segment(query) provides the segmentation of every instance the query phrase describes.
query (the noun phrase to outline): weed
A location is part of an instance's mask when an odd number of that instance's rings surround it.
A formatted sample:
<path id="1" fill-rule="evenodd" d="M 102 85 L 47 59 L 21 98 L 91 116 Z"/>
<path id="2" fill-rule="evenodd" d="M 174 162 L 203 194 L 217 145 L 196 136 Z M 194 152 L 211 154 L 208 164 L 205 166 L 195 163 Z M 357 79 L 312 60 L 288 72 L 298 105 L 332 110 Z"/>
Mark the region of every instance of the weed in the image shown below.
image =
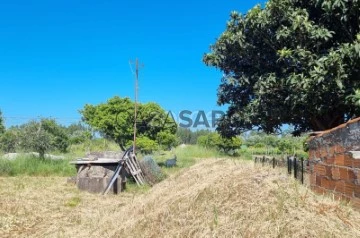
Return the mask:
<path id="1" fill-rule="evenodd" d="M 65 205 L 65 206 L 70 207 L 77 207 L 81 202 L 81 198 L 77 196 L 75 197 L 73 197 L 66 202 Z"/>

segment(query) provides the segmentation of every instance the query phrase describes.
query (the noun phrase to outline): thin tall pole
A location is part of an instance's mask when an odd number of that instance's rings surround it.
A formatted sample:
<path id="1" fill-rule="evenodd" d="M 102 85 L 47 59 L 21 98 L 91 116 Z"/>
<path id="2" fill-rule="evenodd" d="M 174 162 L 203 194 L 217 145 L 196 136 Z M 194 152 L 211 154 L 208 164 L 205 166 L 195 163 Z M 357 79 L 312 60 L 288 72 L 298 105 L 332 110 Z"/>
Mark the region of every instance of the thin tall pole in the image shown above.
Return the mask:
<path id="1" fill-rule="evenodd" d="M 135 63 L 135 83 L 134 87 L 135 97 L 135 102 L 134 119 L 134 129 L 133 146 L 133 152 L 135 155 L 136 149 L 136 142 L 137 126 L 137 122 L 138 104 L 138 85 L 139 71 L 139 67 L 143 67 L 142 63 L 140 66 L 138 58 L 136 58 Z M 131 71 L 132 69 L 131 65 L 133 64 L 130 60 L 130 65 Z M 134 73 L 133 70 L 132 72 Z"/>
<path id="2" fill-rule="evenodd" d="M 139 65 L 138 60 L 136 57 L 135 68 L 136 66 L 135 75 L 135 104 L 134 127 L 133 151 L 134 155 L 136 152 L 136 141 L 137 123 L 137 110 L 138 92 L 138 83 Z"/>

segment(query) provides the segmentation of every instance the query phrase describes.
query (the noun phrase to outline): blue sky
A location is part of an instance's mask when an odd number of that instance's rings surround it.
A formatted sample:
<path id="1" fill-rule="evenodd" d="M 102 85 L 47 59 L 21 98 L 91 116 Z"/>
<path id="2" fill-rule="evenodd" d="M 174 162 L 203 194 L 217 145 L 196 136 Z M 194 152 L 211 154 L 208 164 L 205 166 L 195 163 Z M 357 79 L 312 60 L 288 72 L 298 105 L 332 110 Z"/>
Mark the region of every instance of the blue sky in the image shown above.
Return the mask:
<path id="1" fill-rule="evenodd" d="M 68 124 L 80 119 L 79 111 L 86 103 L 98 104 L 116 95 L 134 98 L 134 78 L 129 65 L 129 60 L 137 58 L 145 65 L 140 71 L 139 84 L 139 101 L 144 102 L 155 101 L 165 109 L 177 113 L 182 110 L 201 110 L 208 111 L 219 108 L 216 104 L 216 94 L 222 73 L 201 63 L 203 54 L 209 51 L 209 47 L 224 30 L 231 11 L 236 10 L 245 13 L 260 1 L 237 1 L 233 0 L 219 1 L 188 0 L 178 1 L 83 0 L 39 1 L 1 0 L 0 6 L 0 108 L 8 126 L 26 122 L 29 118 L 46 117 L 58 118 L 59 123 Z"/>

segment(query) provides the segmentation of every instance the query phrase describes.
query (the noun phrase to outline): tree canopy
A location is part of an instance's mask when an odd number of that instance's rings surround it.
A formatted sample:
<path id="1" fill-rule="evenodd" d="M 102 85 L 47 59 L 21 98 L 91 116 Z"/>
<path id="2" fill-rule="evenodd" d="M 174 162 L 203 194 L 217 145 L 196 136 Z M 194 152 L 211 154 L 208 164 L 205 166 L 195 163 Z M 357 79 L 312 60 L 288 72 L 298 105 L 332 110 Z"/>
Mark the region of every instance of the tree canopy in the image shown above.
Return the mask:
<path id="1" fill-rule="evenodd" d="M 259 4 L 244 15 L 237 12 L 232 12 L 225 31 L 219 37 L 209 53 L 205 54 L 203 60 L 207 65 L 220 69 L 224 74 L 218 90 L 218 104 L 223 105 L 229 105 L 228 111 L 218 125 L 218 129 L 223 135 L 230 136 L 239 134 L 243 131 L 257 128 L 268 133 L 278 132 L 283 124 L 294 125 L 294 134 L 310 130 L 324 130 L 336 126 L 353 117 L 360 115 L 359 98 L 360 90 L 360 36 L 359 32 L 360 20 L 360 0 L 311 0 L 307 1 L 297 0 L 269 0 L 263 9 Z"/>
<path id="2" fill-rule="evenodd" d="M 69 140 L 64 128 L 57 124 L 55 120 L 51 119 L 43 118 L 39 122 L 35 121 L 31 121 L 27 123 L 20 126 L 19 131 L 20 136 L 19 142 L 21 147 L 27 151 L 34 151 L 38 152 L 40 157 L 44 159 L 45 152 L 51 150 L 58 150 L 61 152 L 66 152 L 69 144 Z M 14 139 L 17 134 L 13 134 Z"/>
<path id="3" fill-rule="evenodd" d="M 107 138 L 115 141 L 122 149 L 126 146 L 132 143 L 133 139 L 134 116 L 135 104 L 128 98 L 121 98 L 116 96 L 106 101 L 108 102 L 95 105 L 85 105 L 81 112 L 83 121 L 99 132 Z M 147 152 L 151 151 L 156 146 L 172 146 L 176 141 L 175 133 L 176 133 L 177 126 L 171 115 L 168 115 L 157 103 L 149 102 L 151 103 L 138 104 L 138 113 L 136 122 L 137 126 L 137 135 L 140 141 L 139 146 L 144 146 L 144 150 Z"/>
<path id="4" fill-rule="evenodd" d="M 65 128 L 64 128 L 66 133 L 69 137 L 69 143 L 72 144 L 78 144 L 83 143 L 86 141 L 91 140 L 92 136 L 92 134 L 89 128 L 82 124 L 83 123 L 77 122 L 79 123 L 73 123 L 71 124 Z"/>

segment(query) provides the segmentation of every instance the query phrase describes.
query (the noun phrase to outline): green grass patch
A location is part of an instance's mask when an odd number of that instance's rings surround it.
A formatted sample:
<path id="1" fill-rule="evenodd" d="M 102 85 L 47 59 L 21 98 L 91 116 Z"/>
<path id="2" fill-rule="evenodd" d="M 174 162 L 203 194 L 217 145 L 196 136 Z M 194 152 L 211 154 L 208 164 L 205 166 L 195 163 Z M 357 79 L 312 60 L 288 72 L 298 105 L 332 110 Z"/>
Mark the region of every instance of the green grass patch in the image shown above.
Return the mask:
<path id="1" fill-rule="evenodd" d="M 65 206 L 70 207 L 77 207 L 81 202 L 81 198 L 76 196 L 77 197 L 73 197 L 66 202 L 65 205 Z"/>
<path id="2" fill-rule="evenodd" d="M 142 186 L 138 186 L 135 181 L 130 181 L 128 180 L 125 191 L 126 193 L 137 194 L 143 194 L 149 191 L 151 188 L 150 186 L 146 184 Z"/>
<path id="3" fill-rule="evenodd" d="M 174 158 L 175 154 L 177 158 L 177 166 L 171 168 L 161 167 L 162 171 L 166 174 L 172 174 L 182 169 L 183 168 L 187 168 L 195 164 L 197 160 L 201 159 L 225 157 L 226 156 L 216 150 L 203 147 L 195 145 L 188 145 L 184 147 L 178 147 L 171 151 L 160 151 L 156 152 L 150 156 L 159 164 L 164 164 L 168 158 L 169 159 Z M 137 156 L 141 159 L 142 156 Z"/>
<path id="4" fill-rule="evenodd" d="M 0 176 L 18 176 L 22 175 L 27 176 L 72 176 L 76 174 L 76 170 L 74 165 L 69 164 L 69 159 L 60 160 L 40 159 L 35 157 L 23 156 L 17 158 L 13 160 L 0 159 Z"/>
<path id="5" fill-rule="evenodd" d="M 189 167 L 195 164 L 196 160 L 196 159 L 215 158 L 223 157 L 224 155 L 222 154 L 217 150 L 211 148 L 207 148 L 195 145 L 189 145 L 185 147 L 178 147 L 176 148 L 174 153 L 176 154 L 177 158 L 178 166 L 181 167 Z"/>

